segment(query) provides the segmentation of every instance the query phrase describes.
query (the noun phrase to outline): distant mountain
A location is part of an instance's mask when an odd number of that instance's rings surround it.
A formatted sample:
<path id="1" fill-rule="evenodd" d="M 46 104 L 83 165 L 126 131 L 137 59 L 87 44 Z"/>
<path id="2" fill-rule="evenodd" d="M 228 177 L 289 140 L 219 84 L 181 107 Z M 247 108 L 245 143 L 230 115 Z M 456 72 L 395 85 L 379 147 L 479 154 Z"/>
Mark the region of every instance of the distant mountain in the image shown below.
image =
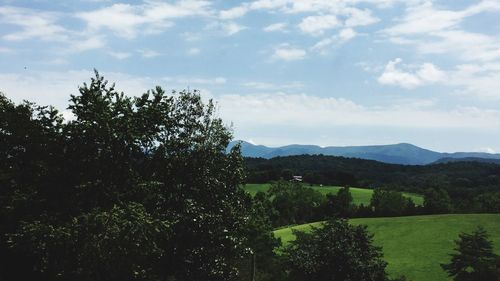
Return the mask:
<path id="1" fill-rule="evenodd" d="M 302 155 L 306 154 L 311 155 L 318 155 L 339 156 L 372 160 L 394 164 L 417 165 L 423 165 L 433 163 L 442 159 L 454 159 L 454 161 L 483 161 L 479 159 L 500 159 L 500 154 L 494 154 L 474 152 L 441 153 L 421 148 L 411 144 L 405 143 L 386 145 L 376 145 L 368 146 L 322 147 L 314 145 L 290 145 L 274 148 L 261 145 L 255 145 L 241 140 L 242 151 L 242 155 L 246 157 L 257 157 L 269 159 L 280 156 L 285 156 Z M 230 142 L 229 149 L 240 141 Z M 494 161 L 484 161 L 488 163 Z"/>

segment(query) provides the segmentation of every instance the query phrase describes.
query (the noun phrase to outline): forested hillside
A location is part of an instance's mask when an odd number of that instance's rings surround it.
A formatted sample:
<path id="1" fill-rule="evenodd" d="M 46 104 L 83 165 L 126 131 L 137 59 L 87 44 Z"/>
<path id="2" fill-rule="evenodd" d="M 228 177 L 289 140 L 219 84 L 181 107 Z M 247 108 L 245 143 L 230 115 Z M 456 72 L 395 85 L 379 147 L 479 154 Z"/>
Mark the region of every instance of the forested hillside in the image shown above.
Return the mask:
<path id="1" fill-rule="evenodd" d="M 251 183 L 264 183 L 282 178 L 286 179 L 293 175 L 302 175 L 305 182 L 313 184 L 344 185 L 373 188 L 378 187 L 408 192 L 421 193 L 430 188 L 439 189 L 445 189 L 458 205 L 467 208 L 471 207 L 472 198 L 487 193 L 497 198 L 500 191 L 500 165 L 491 163 L 465 162 L 454 162 L 421 166 L 388 164 L 370 160 L 318 155 L 316 156 L 303 155 L 299 156 L 279 157 L 270 159 L 256 158 L 245 158 L 245 163 L 247 174 L 246 182 Z"/>

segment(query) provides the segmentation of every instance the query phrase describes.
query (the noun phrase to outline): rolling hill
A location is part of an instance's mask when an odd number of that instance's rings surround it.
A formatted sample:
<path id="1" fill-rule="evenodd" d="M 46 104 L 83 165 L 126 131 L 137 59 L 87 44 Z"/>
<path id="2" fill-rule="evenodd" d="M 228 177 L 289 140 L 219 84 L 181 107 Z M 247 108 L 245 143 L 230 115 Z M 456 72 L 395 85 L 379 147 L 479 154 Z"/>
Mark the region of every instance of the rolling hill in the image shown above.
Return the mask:
<path id="1" fill-rule="evenodd" d="M 500 214 L 454 214 L 450 215 L 439 215 L 404 217 L 386 218 L 363 218 L 349 220 L 354 225 L 367 225 L 369 230 L 374 236 L 374 244 L 383 247 L 384 258 L 388 263 L 388 271 L 391 277 L 396 277 L 404 275 L 411 281 L 447 281 L 451 280 L 440 267 L 440 263 L 447 263 L 450 259 L 449 254 L 453 252 L 454 242 L 460 232 L 470 232 L 480 225 L 487 230 L 494 245 L 495 252 L 500 254 Z M 319 226 L 320 222 L 279 229 L 274 232 L 275 236 L 281 238 L 284 245 L 295 238 L 291 230 L 308 231 L 312 226 Z"/>
<path id="2" fill-rule="evenodd" d="M 373 189 L 350 187 L 350 191 L 353 198 L 353 203 L 357 205 L 362 204 L 366 206 L 370 204 L 370 201 L 373 193 Z M 243 186 L 244 190 L 253 196 L 259 191 L 263 192 L 267 192 L 271 185 L 269 184 L 247 184 Z M 320 192 L 324 195 L 331 193 L 331 194 L 335 194 L 339 191 L 341 187 L 335 186 L 311 186 L 310 188 Z M 411 198 L 416 205 L 423 205 L 423 196 L 417 194 L 407 193 L 403 193 L 404 196 Z"/>
<path id="3" fill-rule="evenodd" d="M 323 147 L 312 145 L 290 145 L 274 148 L 261 145 L 256 145 L 242 141 L 234 141 L 229 144 L 228 149 L 232 148 L 236 143 L 241 142 L 243 157 L 255 157 L 268 159 L 280 156 L 288 156 L 308 154 L 313 155 L 343 156 L 344 157 L 374 160 L 386 163 L 412 165 L 426 165 L 437 161 L 443 158 L 462 159 L 490 159 L 500 159 L 500 154 L 493 154 L 478 152 L 467 152 L 445 153 L 437 152 L 421 148 L 411 144 L 405 143 L 386 145 L 356 146 L 334 147 L 336 146 Z"/>
<path id="4" fill-rule="evenodd" d="M 482 193 L 500 191 L 500 165 L 492 163 L 470 162 L 451 162 L 428 165 L 402 165 L 382 163 L 377 161 L 334 156 L 312 155 L 300 155 L 296 156 L 276 157 L 271 159 L 257 158 L 245 158 L 246 178 L 246 183 L 267 183 L 294 175 L 302 175 L 305 182 L 317 185 L 321 184 L 331 186 L 360 186 L 372 189 L 378 187 L 382 187 L 402 191 L 406 191 L 420 194 L 430 187 L 437 187 L 445 189 L 452 198 L 463 200 L 472 198 Z"/>

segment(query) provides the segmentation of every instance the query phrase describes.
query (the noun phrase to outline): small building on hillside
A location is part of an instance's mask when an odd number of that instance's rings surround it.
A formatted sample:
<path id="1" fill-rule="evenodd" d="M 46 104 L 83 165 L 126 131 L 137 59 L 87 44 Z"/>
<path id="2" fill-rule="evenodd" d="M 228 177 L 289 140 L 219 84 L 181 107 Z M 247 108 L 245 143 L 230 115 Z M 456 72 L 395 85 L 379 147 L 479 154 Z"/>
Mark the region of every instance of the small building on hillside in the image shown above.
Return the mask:
<path id="1" fill-rule="evenodd" d="M 295 182 L 303 182 L 303 180 L 302 176 L 295 175 L 297 176 L 292 176 L 292 180 L 290 181 Z"/>

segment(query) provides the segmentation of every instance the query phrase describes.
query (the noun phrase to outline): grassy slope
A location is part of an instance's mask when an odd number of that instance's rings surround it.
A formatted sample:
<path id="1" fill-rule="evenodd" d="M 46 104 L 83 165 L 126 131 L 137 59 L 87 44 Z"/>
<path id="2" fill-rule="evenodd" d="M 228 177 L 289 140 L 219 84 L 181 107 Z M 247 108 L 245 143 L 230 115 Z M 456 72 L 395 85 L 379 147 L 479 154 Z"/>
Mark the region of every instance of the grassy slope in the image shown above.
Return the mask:
<path id="1" fill-rule="evenodd" d="M 454 242 L 460 232 L 471 232 L 478 224 L 487 230 L 494 244 L 495 252 L 500 253 L 500 214 L 469 214 L 467 215 L 440 215 L 405 217 L 389 218 L 370 218 L 352 219 L 351 223 L 358 225 L 362 224 L 367 225 L 370 232 L 374 234 L 375 244 L 383 247 L 385 259 L 389 264 L 388 271 L 392 277 L 403 275 L 414 281 L 446 281 L 450 280 L 438 264 L 450 261 L 449 254 L 453 252 Z M 294 238 L 291 228 L 275 230 L 275 235 L 281 238 L 285 244 Z M 310 229 L 310 224 L 292 227 L 298 230 L 306 231 Z M 312 225 L 318 226 L 319 222 Z"/>
<path id="2" fill-rule="evenodd" d="M 353 202 L 358 205 L 360 204 L 369 205 L 373 190 L 369 189 L 357 188 L 351 187 L 350 190 L 353 197 Z M 246 184 L 244 187 L 245 190 L 253 196 L 259 191 L 266 192 L 270 188 L 270 184 Z M 312 188 L 320 192 L 325 195 L 329 193 L 337 193 L 341 187 L 335 186 L 312 186 Z M 418 205 L 423 205 L 423 197 L 419 195 L 407 193 L 404 193 L 405 196 L 409 197 Z"/>

